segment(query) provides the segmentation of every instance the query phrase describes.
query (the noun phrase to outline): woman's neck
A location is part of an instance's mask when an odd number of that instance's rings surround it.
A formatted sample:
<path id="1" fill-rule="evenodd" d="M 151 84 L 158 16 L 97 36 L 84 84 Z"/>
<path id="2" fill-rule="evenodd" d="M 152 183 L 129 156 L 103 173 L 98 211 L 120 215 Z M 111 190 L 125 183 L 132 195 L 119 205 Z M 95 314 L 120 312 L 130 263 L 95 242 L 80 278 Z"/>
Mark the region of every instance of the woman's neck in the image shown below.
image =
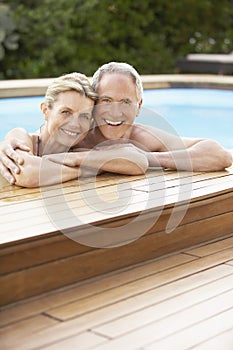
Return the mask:
<path id="1" fill-rule="evenodd" d="M 41 156 L 49 154 L 60 153 L 66 152 L 69 150 L 67 146 L 61 144 L 54 140 L 52 136 L 47 132 L 46 128 L 42 128 L 40 133 L 38 137 L 38 146 L 37 150 L 38 156 Z"/>

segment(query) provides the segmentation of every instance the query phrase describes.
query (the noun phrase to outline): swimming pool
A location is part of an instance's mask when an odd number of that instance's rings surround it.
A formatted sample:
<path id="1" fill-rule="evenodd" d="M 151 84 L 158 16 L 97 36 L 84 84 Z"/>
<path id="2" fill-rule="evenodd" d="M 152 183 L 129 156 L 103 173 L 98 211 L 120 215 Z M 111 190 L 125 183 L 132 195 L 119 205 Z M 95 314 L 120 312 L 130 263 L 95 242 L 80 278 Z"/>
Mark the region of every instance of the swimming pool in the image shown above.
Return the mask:
<path id="1" fill-rule="evenodd" d="M 177 135 L 191 137 L 201 137 L 212 138 L 218 141 L 224 146 L 228 148 L 233 148 L 233 91 L 229 90 L 225 90 L 192 88 L 171 88 L 167 89 L 144 90 L 144 100 L 142 113 L 137 117 L 136 122 L 156 126 L 172 132 L 177 132 Z M 0 99 L 0 141 L 7 132 L 14 127 L 21 126 L 32 132 L 39 128 L 43 122 L 43 118 L 40 111 L 40 102 L 43 101 L 43 96 L 31 97 L 9 98 Z"/>

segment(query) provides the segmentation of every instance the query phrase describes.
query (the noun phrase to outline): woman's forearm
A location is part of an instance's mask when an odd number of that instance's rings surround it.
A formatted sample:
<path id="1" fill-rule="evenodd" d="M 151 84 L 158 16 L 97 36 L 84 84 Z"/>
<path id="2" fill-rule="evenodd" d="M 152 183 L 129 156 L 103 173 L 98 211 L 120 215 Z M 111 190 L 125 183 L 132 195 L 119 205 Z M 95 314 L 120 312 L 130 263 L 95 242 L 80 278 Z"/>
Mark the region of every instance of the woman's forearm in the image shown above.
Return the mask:
<path id="1" fill-rule="evenodd" d="M 24 162 L 21 168 L 20 173 L 16 175 L 16 185 L 29 188 L 44 186 L 52 185 L 68 181 L 74 179 L 78 177 L 79 169 L 77 168 L 73 168 L 59 164 L 54 163 L 46 159 L 40 157 L 29 155 L 24 155 Z"/>

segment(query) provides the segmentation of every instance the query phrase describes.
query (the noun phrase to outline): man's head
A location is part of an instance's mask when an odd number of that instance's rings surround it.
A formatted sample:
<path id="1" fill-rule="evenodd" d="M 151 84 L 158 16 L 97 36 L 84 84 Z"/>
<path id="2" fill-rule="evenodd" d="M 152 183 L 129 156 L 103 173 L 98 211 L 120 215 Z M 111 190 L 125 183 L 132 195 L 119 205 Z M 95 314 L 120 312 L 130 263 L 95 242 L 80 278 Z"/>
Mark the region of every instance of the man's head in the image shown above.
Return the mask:
<path id="1" fill-rule="evenodd" d="M 124 63 L 111 62 L 100 67 L 93 76 L 93 82 L 92 84 L 94 89 L 98 95 L 98 99 L 95 110 L 94 116 L 100 131 L 105 138 L 109 140 L 129 137 L 131 131 L 131 127 L 140 110 L 142 102 L 142 97 L 143 89 L 141 79 L 138 73 L 131 65 Z"/>
<path id="2" fill-rule="evenodd" d="M 106 64 L 105 64 L 98 68 L 98 69 L 94 74 L 92 78 L 92 84 L 93 88 L 97 93 L 98 89 L 98 86 L 104 74 L 108 74 L 117 73 L 130 76 L 135 85 L 138 101 L 142 100 L 143 91 L 143 87 L 141 78 L 139 74 L 134 67 L 126 63 L 122 62 L 111 62 Z"/>

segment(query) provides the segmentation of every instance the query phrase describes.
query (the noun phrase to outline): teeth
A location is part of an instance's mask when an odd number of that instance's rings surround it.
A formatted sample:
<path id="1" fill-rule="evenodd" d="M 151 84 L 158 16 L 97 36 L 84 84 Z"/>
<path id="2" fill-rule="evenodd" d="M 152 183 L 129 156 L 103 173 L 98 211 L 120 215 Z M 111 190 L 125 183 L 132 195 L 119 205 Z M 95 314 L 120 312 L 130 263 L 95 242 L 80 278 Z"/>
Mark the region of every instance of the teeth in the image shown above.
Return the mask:
<path id="1" fill-rule="evenodd" d="M 105 121 L 108 125 L 117 126 L 121 125 L 123 122 L 124 121 L 113 122 L 115 121 L 106 120 L 105 118 Z"/>
<path id="2" fill-rule="evenodd" d="M 62 129 L 64 133 L 65 133 L 70 136 L 74 136 L 73 137 L 78 135 L 78 133 L 69 131 L 69 130 Z"/>

